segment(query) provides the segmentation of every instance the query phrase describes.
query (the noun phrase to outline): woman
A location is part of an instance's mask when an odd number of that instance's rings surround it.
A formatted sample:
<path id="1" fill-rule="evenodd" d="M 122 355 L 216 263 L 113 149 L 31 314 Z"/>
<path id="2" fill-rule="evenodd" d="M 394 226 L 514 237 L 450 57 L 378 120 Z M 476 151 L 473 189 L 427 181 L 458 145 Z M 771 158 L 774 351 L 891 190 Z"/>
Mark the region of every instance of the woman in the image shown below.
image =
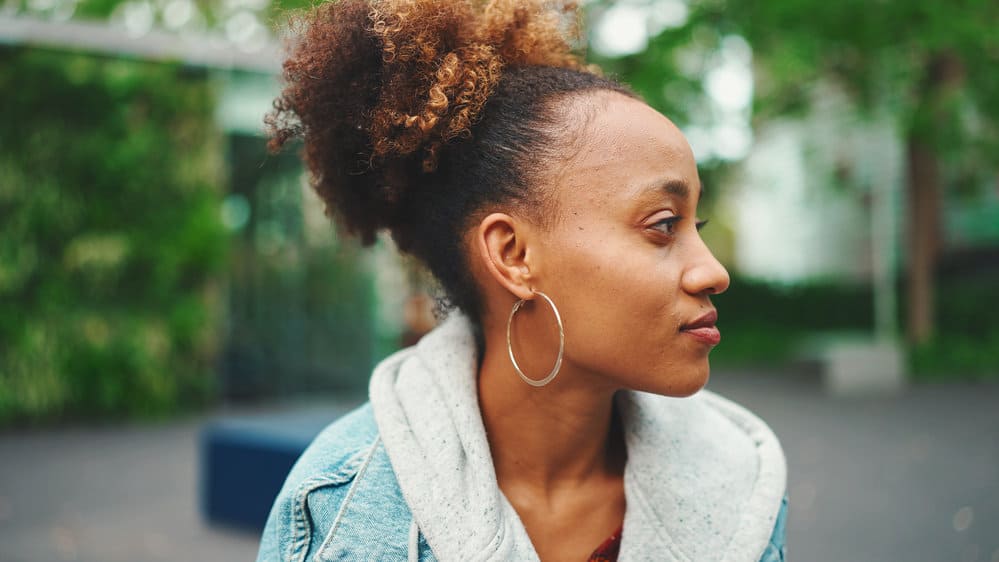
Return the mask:
<path id="1" fill-rule="evenodd" d="M 782 560 L 785 466 L 780 446 L 766 425 L 746 410 L 706 391 L 709 352 L 720 338 L 710 297 L 727 289 L 729 277 L 700 239 L 696 208 L 701 190 L 693 155 L 680 130 L 626 88 L 588 68 L 570 51 L 572 11 L 541 0 L 495 0 L 484 6 L 472 0 L 342 0 L 315 8 L 284 67 L 287 84 L 270 117 L 274 149 L 300 134 L 315 188 L 339 223 L 370 244 L 379 230 L 389 231 L 399 247 L 427 264 L 456 308 L 448 319 L 419 343 L 384 360 L 371 376 L 370 403 L 325 429 L 299 461 L 273 507 L 258 560 Z"/>

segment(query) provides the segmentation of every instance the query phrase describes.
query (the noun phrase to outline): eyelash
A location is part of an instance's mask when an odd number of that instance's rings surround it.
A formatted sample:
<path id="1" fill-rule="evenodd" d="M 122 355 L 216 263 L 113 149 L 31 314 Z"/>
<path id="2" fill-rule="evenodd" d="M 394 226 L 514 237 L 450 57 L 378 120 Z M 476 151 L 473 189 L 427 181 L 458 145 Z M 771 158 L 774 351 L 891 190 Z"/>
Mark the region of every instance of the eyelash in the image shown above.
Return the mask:
<path id="1" fill-rule="evenodd" d="M 680 216 L 672 216 L 656 222 L 652 226 L 655 228 L 664 223 L 667 227 L 664 233 L 669 235 L 673 235 L 673 230 L 677 222 L 684 218 Z M 699 231 L 710 221 L 707 220 L 696 221 L 695 226 L 696 230 Z"/>

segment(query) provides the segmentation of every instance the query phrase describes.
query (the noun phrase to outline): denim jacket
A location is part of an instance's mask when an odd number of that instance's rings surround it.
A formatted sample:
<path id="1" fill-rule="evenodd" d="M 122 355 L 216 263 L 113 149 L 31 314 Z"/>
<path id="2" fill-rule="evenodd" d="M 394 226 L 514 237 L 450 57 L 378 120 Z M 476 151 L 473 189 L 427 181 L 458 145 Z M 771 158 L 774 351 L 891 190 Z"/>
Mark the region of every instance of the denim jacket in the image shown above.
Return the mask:
<path id="1" fill-rule="evenodd" d="M 395 479 L 389 459 L 378 435 L 370 403 L 341 418 L 320 433 L 292 470 L 272 509 L 261 542 L 257 562 L 290 562 L 348 560 L 381 561 L 402 560 L 428 562 L 436 560 L 425 540 L 415 527 L 409 510 Z M 787 502 L 785 497 L 769 544 L 759 562 L 781 562 L 785 560 L 785 529 Z"/>
<path id="2" fill-rule="evenodd" d="M 278 562 L 345 560 L 537 561 L 537 555 L 514 509 L 500 493 L 478 407 L 475 346 L 469 323 L 460 316 L 451 318 L 414 346 L 383 361 L 373 373 L 369 403 L 324 429 L 295 465 L 276 501 L 263 534 L 258 561 Z M 762 421 L 743 408 L 707 391 L 684 400 L 624 391 L 616 396 L 628 453 L 625 477 L 626 510 L 620 558 L 622 562 L 641 560 L 687 562 L 714 560 L 732 562 L 783 561 L 786 467 L 778 441 Z"/>

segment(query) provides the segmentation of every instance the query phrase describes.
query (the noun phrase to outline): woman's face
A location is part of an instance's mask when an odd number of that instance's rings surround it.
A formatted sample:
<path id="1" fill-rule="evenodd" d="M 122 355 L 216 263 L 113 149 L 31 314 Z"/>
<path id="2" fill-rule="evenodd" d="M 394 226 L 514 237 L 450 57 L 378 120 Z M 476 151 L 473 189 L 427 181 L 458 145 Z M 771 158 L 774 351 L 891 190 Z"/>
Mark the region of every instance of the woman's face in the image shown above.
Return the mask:
<path id="1" fill-rule="evenodd" d="M 709 376 L 708 355 L 717 338 L 709 295 L 725 291 L 730 281 L 725 268 L 715 259 L 699 235 L 697 209 L 701 188 L 694 156 L 683 135 L 672 122 L 642 102 L 614 93 L 596 93 L 576 102 L 598 106 L 574 143 L 573 155 L 551 180 L 557 217 L 533 251 L 533 273 L 537 275 L 537 288 L 550 296 L 561 311 L 566 337 L 564 368 L 609 382 L 613 385 L 665 395 L 685 396 L 700 390 Z M 536 314 L 551 314 L 541 302 Z"/>

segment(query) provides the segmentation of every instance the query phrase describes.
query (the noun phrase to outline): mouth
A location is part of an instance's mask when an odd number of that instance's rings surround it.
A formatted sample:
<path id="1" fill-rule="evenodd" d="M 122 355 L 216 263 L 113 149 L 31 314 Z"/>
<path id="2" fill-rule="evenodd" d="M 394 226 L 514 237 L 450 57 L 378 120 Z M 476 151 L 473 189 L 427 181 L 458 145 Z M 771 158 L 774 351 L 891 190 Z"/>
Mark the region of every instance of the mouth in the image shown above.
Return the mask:
<path id="1" fill-rule="evenodd" d="M 680 332 L 687 334 L 704 344 L 713 346 L 720 343 L 721 337 L 720 332 L 715 325 L 718 316 L 716 310 L 711 310 L 695 320 L 680 327 Z"/>

